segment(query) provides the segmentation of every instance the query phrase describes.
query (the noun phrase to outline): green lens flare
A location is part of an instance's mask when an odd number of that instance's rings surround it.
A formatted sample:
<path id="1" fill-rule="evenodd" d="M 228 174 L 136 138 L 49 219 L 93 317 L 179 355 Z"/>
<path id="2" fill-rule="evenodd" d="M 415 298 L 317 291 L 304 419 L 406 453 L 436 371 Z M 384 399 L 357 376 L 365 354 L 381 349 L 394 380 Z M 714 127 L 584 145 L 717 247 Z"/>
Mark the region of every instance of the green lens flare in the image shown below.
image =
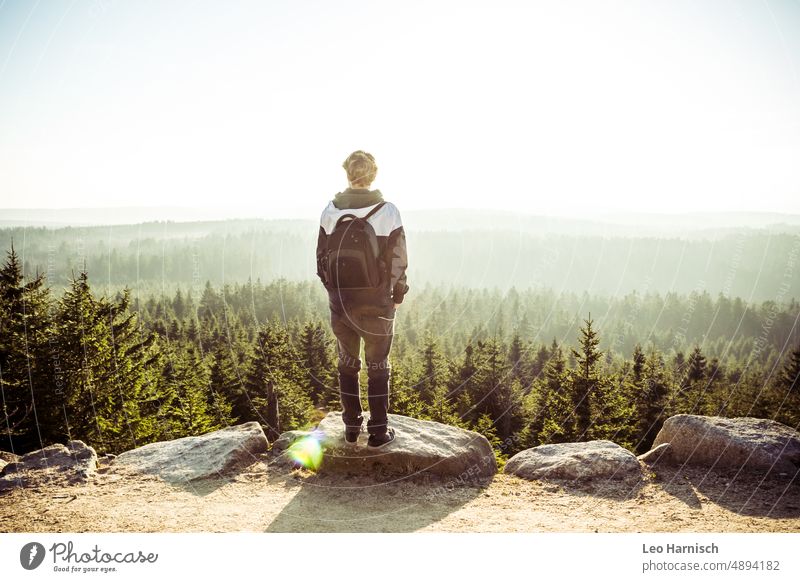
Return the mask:
<path id="1" fill-rule="evenodd" d="M 315 435 L 311 435 L 302 438 L 295 442 L 288 448 L 287 452 L 292 459 L 297 463 L 308 469 L 315 470 L 320 466 L 322 460 L 323 454 L 322 448 L 319 440 Z"/>

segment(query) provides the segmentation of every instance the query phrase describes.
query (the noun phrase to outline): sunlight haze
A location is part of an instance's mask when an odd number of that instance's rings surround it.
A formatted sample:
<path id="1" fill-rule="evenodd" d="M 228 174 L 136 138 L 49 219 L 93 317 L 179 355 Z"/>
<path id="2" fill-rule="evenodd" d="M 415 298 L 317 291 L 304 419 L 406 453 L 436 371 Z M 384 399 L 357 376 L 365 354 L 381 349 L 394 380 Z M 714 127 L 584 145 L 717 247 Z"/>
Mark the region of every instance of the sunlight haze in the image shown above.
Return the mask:
<path id="1" fill-rule="evenodd" d="M 373 186 L 406 208 L 495 208 L 539 214 L 723 211 L 800 212 L 800 3 L 787 1 L 625 2 L 230 2 L 26 2 L 0 1 L 0 208 L 172 206 L 258 208 L 264 217 L 317 217 L 325 201 L 347 186 L 341 163 L 352 150 L 364 149 L 376 155 L 380 170 Z"/>

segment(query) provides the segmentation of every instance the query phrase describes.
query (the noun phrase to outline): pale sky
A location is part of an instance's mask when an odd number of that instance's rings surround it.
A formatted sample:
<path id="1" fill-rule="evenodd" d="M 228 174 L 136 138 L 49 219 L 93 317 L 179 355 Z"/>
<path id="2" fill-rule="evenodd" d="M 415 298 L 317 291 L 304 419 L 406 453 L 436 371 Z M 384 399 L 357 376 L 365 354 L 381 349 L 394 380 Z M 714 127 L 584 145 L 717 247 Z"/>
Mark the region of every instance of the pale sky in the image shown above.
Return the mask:
<path id="1" fill-rule="evenodd" d="M 323 204 L 346 185 L 341 163 L 353 149 L 374 153 L 380 166 L 375 186 L 402 208 L 510 208 L 537 214 L 604 212 L 768 211 L 800 213 L 800 0 L 483 2 L 295 0 L 200 2 L 84 0 L 0 1 L 0 208 L 159 206 L 263 208 L 263 216 L 318 217 Z"/>

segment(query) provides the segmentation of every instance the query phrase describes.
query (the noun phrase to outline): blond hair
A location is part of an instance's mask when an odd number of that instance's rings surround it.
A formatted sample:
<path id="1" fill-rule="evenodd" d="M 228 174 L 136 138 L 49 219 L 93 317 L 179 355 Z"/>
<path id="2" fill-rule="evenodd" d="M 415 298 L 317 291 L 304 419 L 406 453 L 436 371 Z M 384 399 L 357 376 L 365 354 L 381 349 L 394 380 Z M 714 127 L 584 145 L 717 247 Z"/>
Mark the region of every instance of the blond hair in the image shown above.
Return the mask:
<path id="1" fill-rule="evenodd" d="M 368 187 L 374 180 L 378 169 L 374 157 L 370 154 L 361 150 L 358 150 L 349 155 L 342 165 L 345 170 L 349 181 L 355 187 Z"/>

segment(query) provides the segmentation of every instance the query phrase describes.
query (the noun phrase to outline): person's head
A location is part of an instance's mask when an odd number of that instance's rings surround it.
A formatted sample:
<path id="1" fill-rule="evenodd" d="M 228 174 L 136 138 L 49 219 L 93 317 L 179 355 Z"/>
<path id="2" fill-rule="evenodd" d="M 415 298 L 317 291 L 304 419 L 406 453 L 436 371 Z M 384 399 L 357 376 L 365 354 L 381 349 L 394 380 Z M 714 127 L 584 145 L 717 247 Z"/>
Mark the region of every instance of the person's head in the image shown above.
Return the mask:
<path id="1" fill-rule="evenodd" d="M 349 183 L 352 188 L 368 188 L 374 180 L 378 169 L 374 157 L 370 154 L 361 150 L 358 150 L 349 155 L 343 164 Z"/>

